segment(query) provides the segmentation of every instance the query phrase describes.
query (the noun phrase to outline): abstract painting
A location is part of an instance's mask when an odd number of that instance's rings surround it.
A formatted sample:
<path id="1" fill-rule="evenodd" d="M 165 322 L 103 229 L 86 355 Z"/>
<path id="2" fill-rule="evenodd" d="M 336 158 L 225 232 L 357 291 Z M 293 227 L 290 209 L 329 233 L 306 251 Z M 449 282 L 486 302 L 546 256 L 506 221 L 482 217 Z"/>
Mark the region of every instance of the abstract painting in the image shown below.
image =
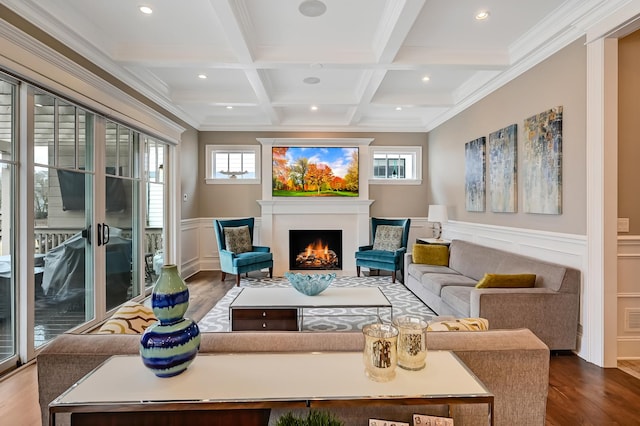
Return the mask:
<path id="1" fill-rule="evenodd" d="M 562 214 L 562 132 L 563 110 L 562 105 L 528 118 L 524 122 L 523 167 L 523 205 L 525 213 L 554 214 Z"/>
<path id="2" fill-rule="evenodd" d="M 485 153 L 486 137 L 481 137 L 465 144 L 465 188 L 466 210 L 474 212 L 483 212 L 485 208 Z"/>
<path id="3" fill-rule="evenodd" d="M 492 212 L 507 212 L 509 213 L 517 211 L 517 125 L 513 124 L 509 126 L 489 134 L 489 184 L 490 204 Z"/>

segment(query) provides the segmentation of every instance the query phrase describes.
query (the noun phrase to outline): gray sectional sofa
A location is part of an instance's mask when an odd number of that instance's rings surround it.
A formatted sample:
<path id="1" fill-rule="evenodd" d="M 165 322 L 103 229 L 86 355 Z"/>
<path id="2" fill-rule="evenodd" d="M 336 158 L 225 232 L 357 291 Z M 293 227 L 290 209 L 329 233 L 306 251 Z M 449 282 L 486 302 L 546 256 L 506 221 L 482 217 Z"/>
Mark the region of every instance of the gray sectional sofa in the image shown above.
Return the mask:
<path id="1" fill-rule="evenodd" d="M 428 350 L 452 350 L 495 396 L 494 417 L 496 426 L 526 425 L 544 425 L 549 378 L 549 349 L 529 329 L 515 330 L 491 330 L 487 331 L 429 332 L 427 339 Z M 48 425 L 48 404 L 70 386 L 113 354 L 138 354 L 140 335 L 73 334 L 69 333 L 58 337 L 41 351 L 37 358 L 38 388 L 43 425 Z M 298 351 L 361 351 L 364 346 L 364 338 L 361 332 L 225 332 L 202 334 L 200 353 L 219 353 Z M 426 413 L 437 407 L 389 405 L 376 407 L 331 408 L 347 425 L 366 425 L 370 417 L 410 422 L 412 413 Z M 487 424 L 487 406 L 482 404 L 452 406 L 456 426 Z M 270 424 L 287 409 L 273 409 Z M 211 377 L 212 386 L 225 386 L 225 383 L 217 383 L 215 377 Z M 61 419 L 64 425 L 69 421 L 68 416 Z"/>
<path id="2" fill-rule="evenodd" d="M 405 286 L 439 315 L 450 315 L 461 318 L 468 317 L 480 317 L 488 319 L 490 329 L 529 328 L 552 350 L 576 350 L 577 338 L 581 273 L 576 269 L 460 240 L 453 240 L 450 245 L 448 267 L 414 263 L 411 252 L 405 255 Z M 536 274 L 535 286 L 531 288 L 475 288 L 478 281 L 482 279 L 485 273 L 500 274 Z"/>

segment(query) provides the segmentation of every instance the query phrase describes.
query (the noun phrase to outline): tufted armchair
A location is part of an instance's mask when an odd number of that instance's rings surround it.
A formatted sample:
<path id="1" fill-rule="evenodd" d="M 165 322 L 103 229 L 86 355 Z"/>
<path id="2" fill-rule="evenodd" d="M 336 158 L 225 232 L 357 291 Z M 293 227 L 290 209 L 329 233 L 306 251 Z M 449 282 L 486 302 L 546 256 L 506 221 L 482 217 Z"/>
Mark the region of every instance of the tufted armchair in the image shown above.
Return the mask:
<path id="1" fill-rule="evenodd" d="M 273 258 L 269 247 L 253 245 L 253 240 L 254 218 L 244 218 L 246 219 L 214 220 L 214 226 L 216 234 L 223 282 L 227 273 L 236 274 L 236 285 L 240 286 L 240 274 L 262 269 L 269 268 L 269 276 L 272 277 L 273 271 Z"/>
<path id="2" fill-rule="evenodd" d="M 361 246 L 355 254 L 357 272 L 357 276 L 360 276 L 361 267 L 365 267 L 371 270 L 382 270 L 391 271 L 392 275 L 392 282 L 395 283 L 396 277 L 396 271 L 400 270 L 402 278 L 403 276 L 403 260 L 407 247 L 410 224 L 410 219 L 391 219 L 371 218 L 371 245 Z"/>

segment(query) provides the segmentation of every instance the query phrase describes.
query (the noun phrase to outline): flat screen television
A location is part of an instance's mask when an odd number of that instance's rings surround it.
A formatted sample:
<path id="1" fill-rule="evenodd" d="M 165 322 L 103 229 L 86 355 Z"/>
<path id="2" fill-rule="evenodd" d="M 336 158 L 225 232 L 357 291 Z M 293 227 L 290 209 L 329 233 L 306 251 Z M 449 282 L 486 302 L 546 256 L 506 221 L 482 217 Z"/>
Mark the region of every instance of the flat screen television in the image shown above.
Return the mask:
<path id="1" fill-rule="evenodd" d="M 59 169 L 57 171 L 62 200 L 62 211 L 68 211 L 85 210 L 85 174 L 83 173 L 69 170 Z M 127 198 L 123 180 L 118 178 L 107 176 L 105 180 L 106 202 L 106 210 L 110 212 L 124 211 L 127 206 L 126 202 Z M 110 167 L 106 168 L 108 174 L 114 174 L 116 168 Z"/>
<path id="2" fill-rule="evenodd" d="M 273 146 L 272 151 L 272 196 L 277 197 L 359 197 L 359 174 L 358 147 L 327 147 L 297 146 L 277 147 Z"/>

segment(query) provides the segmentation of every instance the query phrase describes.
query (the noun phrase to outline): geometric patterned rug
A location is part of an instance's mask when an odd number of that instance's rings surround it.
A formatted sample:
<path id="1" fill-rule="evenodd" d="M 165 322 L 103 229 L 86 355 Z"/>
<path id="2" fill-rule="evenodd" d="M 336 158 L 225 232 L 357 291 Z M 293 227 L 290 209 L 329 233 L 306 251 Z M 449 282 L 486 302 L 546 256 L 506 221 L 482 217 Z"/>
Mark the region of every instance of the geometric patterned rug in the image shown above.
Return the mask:
<path id="1" fill-rule="evenodd" d="M 390 276 L 356 277 L 346 277 L 337 276 L 331 284 L 332 287 L 379 287 L 391 303 L 393 308 L 393 316 L 409 315 L 416 316 L 428 321 L 436 315 L 401 283 L 391 283 Z M 361 330 L 364 325 L 377 321 L 375 308 L 314 308 L 304 310 L 304 318 L 303 331 L 346 331 Z M 224 332 L 229 331 L 229 305 L 243 287 L 290 287 L 289 283 L 284 277 L 262 278 L 242 277 L 241 286 L 231 288 L 206 315 L 197 323 L 201 332 Z M 391 321 L 389 309 L 380 309 L 380 315 L 383 322 L 387 323 Z"/>

